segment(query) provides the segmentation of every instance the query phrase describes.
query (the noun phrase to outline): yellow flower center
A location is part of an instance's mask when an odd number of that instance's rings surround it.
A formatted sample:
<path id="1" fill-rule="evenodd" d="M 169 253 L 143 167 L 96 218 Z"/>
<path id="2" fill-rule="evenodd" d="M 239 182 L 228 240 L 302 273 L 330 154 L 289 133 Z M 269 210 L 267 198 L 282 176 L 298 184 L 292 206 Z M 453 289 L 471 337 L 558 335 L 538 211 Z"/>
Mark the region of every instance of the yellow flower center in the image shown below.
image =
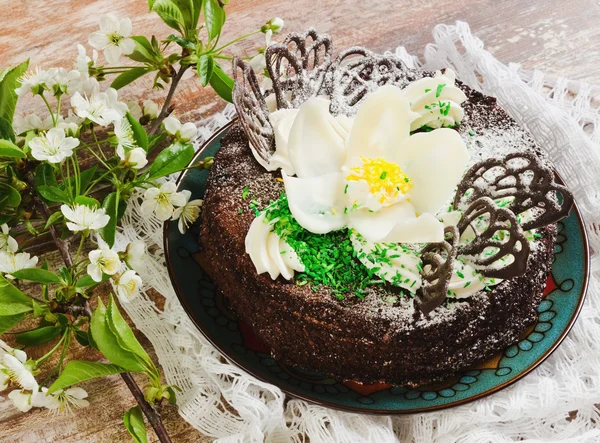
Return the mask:
<path id="1" fill-rule="evenodd" d="M 411 179 L 405 175 L 398 164 L 389 162 L 382 157 L 370 158 L 361 157 L 363 165 L 350 169 L 351 173 L 345 178 L 349 181 L 364 181 L 369 185 L 370 193 L 374 195 L 379 195 L 379 200 L 381 204 L 395 200 L 399 194 L 406 194 L 413 188 L 413 183 Z"/>

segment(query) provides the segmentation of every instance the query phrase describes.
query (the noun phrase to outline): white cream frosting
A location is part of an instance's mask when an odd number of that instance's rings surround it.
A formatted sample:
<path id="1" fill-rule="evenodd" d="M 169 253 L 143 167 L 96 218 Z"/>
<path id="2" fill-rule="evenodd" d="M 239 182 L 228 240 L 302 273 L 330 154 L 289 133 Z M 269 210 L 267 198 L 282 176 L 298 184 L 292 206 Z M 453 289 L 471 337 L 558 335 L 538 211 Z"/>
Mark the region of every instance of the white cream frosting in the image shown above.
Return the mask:
<path id="1" fill-rule="evenodd" d="M 411 132 L 425 126 L 433 129 L 443 127 L 450 127 L 460 123 L 464 117 L 464 111 L 461 105 L 466 99 L 465 95 L 455 84 L 455 74 L 451 69 L 447 69 L 443 74 L 438 71 L 434 77 L 426 77 L 411 83 L 403 90 L 409 100 L 412 111 L 417 114 L 411 123 Z"/>
<path id="2" fill-rule="evenodd" d="M 263 212 L 258 217 L 254 219 L 245 239 L 246 252 L 250 257 L 255 267 L 258 274 L 268 273 L 274 281 L 280 275 L 290 281 L 294 275 L 294 271 L 303 272 L 304 268 L 293 248 L 275 232 L 271 229 L 278 219 L 267 221 Z"/>

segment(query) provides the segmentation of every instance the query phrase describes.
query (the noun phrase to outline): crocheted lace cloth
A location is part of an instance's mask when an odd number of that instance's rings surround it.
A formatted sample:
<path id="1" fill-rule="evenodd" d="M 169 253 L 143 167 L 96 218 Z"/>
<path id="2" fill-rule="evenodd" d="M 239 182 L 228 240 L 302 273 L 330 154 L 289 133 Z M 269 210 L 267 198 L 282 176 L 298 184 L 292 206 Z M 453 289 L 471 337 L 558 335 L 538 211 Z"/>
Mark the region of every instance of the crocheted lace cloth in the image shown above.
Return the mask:
<path id="1" fill-rule="evenodd" d="M 187 317 L 175 294 L 167 273 L 162 246 L 162 226 L 155 220 L 149 220 L 141 216 L 139 202 L 129 205 L 118 240 L 118 247 L 140 238 L 158 247 L 147 259 L 148 265 L 142 276 L 147 290 L 154 289 L 165 297 L 164 309 L 159 310 L 145 293 L 123 306 L 139 330 L 146 335 L 153 345 L 168 382 L 179 386 L 183 392 L 177 397 L 181 416 L 201 432 L 221 442 L 297 442 L 309 440 L 313 442 L 505 442 L 514 441 L 541 442 L 564 441 L 581 443 L 600 441 L 599 412 L 594 405 L 600 403 L 600 298 L 598 276 L 590 284 L 586 303 L 576 324 L 558 350 L 535 371 L 514 385 L 484 399 L 444 411 L 406 416 L 371 416 L 340 412 L 295 399 L 287 399 L 278 387 L 257 380 L 224 358 L 202 335 Z M 437 25 L 433 31 L 434 42 L 426 47 L 423 58 L 412 56 L 401 46 L 394 53 L 410 66 L 432 70 L 448 67 L 454 69 L 459 79 L 488 95 L 497 97 L 500 105 L 515 119 L 529 130 L 538 143 L 548 151 L 558 170 L 574 194 L 587 223 L 592 251 L 600 251 L 600 237 L 594 229 L 594 222 L 600 219 L 600 113 L 596 99 L 600 97 L 600 88 L 587 84 L 571 82 L 563 78 L 552 78 L 540 72 L 526 72 L 516 65 L 505 66 L 485 50 L 482 42 L 472 34 L 466 23 L 458 22 L 455 26 Z M 234 110 L 230 105 L 225 111 L 199 123 L 200 131 L 197 146 L 234 116 Z M 593 264 L 600 264 L 600 257 L 594 253 Z"/>

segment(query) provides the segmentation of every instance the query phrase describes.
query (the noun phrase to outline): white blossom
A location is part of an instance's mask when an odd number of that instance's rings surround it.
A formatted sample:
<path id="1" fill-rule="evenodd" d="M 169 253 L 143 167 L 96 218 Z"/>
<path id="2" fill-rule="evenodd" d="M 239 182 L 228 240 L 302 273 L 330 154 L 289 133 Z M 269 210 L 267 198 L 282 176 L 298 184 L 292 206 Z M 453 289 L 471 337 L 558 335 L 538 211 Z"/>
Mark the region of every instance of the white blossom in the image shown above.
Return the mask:
<path id="1" fill-rule="evenodd" d="M 144 200 L 141 206 L 141 211 L 143 215 L 147 217 L 153 214 L 161 221 L 168 220 L 173 214 L 174 206 L 181 206 L 186 203 L 184 194 L 176 192 L 176 187 L 175 183 L 169 182 L 164 184 L 159 188 L 156 187 L 147 189 L 144 194 Z"/>
<path id="2" fill-rule="evenodd" d="M 128 267 L 138 272 L 145 267 L 145 260 L 147 256 L 147 251 L 145 242 L 141 240 L 135 240 L 127 245 L 125 252 L 124 260 Z"/>
<path id="3" fill-rule="evenodd" d="M 56 72 L 56 68 L 48 70 L 43 70 L 38 67 L 36 67 L 35 71 L 25 73 L 20 80 L 21 86 L 15 89 L 16 94 L 19 96 L 23 96 L 29 92 L 35 95 L 41 93 L 45 90 L 50 90 L 54 83 L 54 76 Z"/>
<path id="4" fill-rule="evenodd" d="M 18 245 L 15 239 L 9 234 L 10 230 L 7 224 L 5 223 L 0 226 L 0 251 L 6 251 L 11 253 L 15 253 L 18 249 Z"/>
<path id="5" fill-rule="evenodd" d="M 56 414 L 63 412 L 72 413 L 72 408 L 80 408 L 89 406 L 89 402 L 85 400 L 88 396 L 88 393 L 83 389 L 79 387 L 74 387 L 66 389 L 67 390 L 60 389 L 50 394 L 48 392 L 48 388 L 43 387 L 39 392 L 33 394 L 31 401 L 32 405 L 36 407 L 44 407 Z"/>
<path id="6" fill-rule="evenodd" d="M 143 114 L 144 116 L 148 116 L 149 118 L 154 119 L 158 117 L 160 110 L 158 104 L 150 100 L 145 100 L 143 103 Z"/>
<path id="7" fill-rule="evenodd" d="M 197 132 L 197 128 L 194 124 L 190 122 L 183 124 L 174 116 L 170 116 L 163 120 L 164 127 L 167 133 L 173 136 L 178 140 L 184 142 L 188 141 L 195 137 Z"/>
<path id="8" fill-rule="evenodd" d="M 10 274 L 22 269 L 33 268 L 37 265 L 38 257 L 31 257 L 30 254 L 25 252 L 14 254 L 10 252 L 0 251 L 0 273 L 6 274 L 7 278 L 13 278 Z"/>
<path id="9" fill-rule="evenodd" d="M 53 128 L 53 123 L 52 116 L 48 115 L 43 121 L 37 114 L 28 114 L 30 115 L 23 116 L 15 115 L 13 122 L 13 127 L 16 134 L 22 134 L 28 131 L 32 131 L 32 130 L 37 132 L 47 130 Z"/>
<path id="10" fill-rule="evenodd" d="M 87 119 L 102 126 L 105 126 L 124 117 L 128 110 L 127 105 L 118 101 L 118 95 L 116 90 L 112 88 L 108 88 L 106 92 L 93 93 L 90 97 L 83 96 L 77 91 L 71 98 L 71 104 L 76 115 L 82 118 Z"/>
<path id="11" fill-rule="evenodd" d="M 32 409 L 33 405 L 31 400 L 33 392 L 28 392 L 25 390 L 13 390 L 8 394 L 8 398 L 12 401 L 14 406 L 22 412 L 27 412 Z"/>
<path id="12" fill-rule="evenodd" d="M 141 148 L 135 148 L 126 152 L 124 156 L 119 155 L 122 160 L 123 166 L 133 169 L 140 169 L 144 167 L 148 162 L 146 155 L 146 151 Z M 117 151 L 118 154 L 120 153 Z"/>
<path id="13" fill-rule="evenodd" d="M 63 128 L 52 128 L 42 135 L 34 138 L 29 142 L 32 156 L 39 161 L 47 161 L 50 163 L 59 163 L 73 154 L 73 149 L 79 145 L 79 140 L 75 138 L 65 136 L 65 132 Z"/>
<path id="14" fill-rule="evenodd" d="M 110 219 L 110 216 L 106 215 L 104 208 L 91 208 L 85 205 L 80 205 L 76 204 L 72 207 L 65 205 L 61 205 L 61 212 L 68 221 L 66 224 L 69 230 L 73 232 L 92 230 L 96 230 L 102 228 L 107 225 Z"/>
<path id="15" fill-rule="evenodd" d="M 143 115 L 142 107 L 140 106 L 138 102 L 134 101 L 129 101 L 126 103 L 130 114 L 137 120 L 139 120 Z"/>
<path id="16" fill-rule="evenodd" d="M 87 56 L 86 50 L 84 46 L 80 44 L 77 45 L 78 50 L 78 54 L 75 61 L 74 68 L 81 73 L 83 79 L 89 77 L 89 73 L 90 63 L 92 67 L 97 63 L 98 53 L 95 49 L 92 52 L 92 57 Z"/>
<path id="17" fill-rule="evenodd" d="M 87 273 L 91 276 L 94 281 L 98 282 L 102 281 L 102 277 L 103 273 L 109 275 L 114 275 L 118 270 L 121 263 L 117 252 L 107 248 L 100 248 L 90 252 L 88 256 L 91 263 L 87 267 Z"/>
<path id="18" fill-rule="evenodd" d="M 187 190 L 183 190 L 180 194 L 183 194 L 185 198 L 185 203 L 176 209 L 173 213 L 172 220 L 176 220 L 179 219 L 178 226 L 180 233 L 184 235 L 188 227 L 197 220 L 200 214 L 200 208 L 203 204 L 203 200 L 197 199 L 190 201 L 191 192 Z"/>
<path id="19" fill-rule="evenodd" d="M 79 85 L 81 78 L 81 73 L 76 70 L 67 71 L 66 69 L 62 68 L 56 68 L 54 75 L 52 79 L 51 86 L 56 96 L 60 95 L 64 93 L 70 93 L 75 88 Z"/>
<path id="20" fill-rule="evenodd" d="M 128 150 L 132 150 L 135 146 L 135 142 L 133 136 L 133 132 L 130 124 L 126 117 L 124 117 L 119 120 L 114 122 L 114 133 L 117 140 L 117 144 L 116 151 L 117 155 L 122 159 L 124 159 L 125 153 Z"/>
<path id="21" fill-rule="evenodd" d="M 127 302 L 137 296 L 141 287 L 142 283 L 142 279 L 137 275 L 135 271 L 131 270 L 127 270 L 119 277 L 116 286 L 116 291 L 118 296 L 121 301 Z"/>
<path id="22" fill-rule="evenodd" d="M 8 354 L 12 355 L 16 358 L 23 363 L 25 363 L 27 359 L 27 356 L 25 352 L 19 349 L 15 349 L 9 346 L 7 343 L 0 339 L 0 364 L 4 354 Z"/>
<path id="23" fill-rule="evenodd" d="M 102 50 L 107 61 L 111 64 L 116 64 L 122 54 L 129 55 L 135 50 L 135 41 L 129 37 L 132 31 L 132 24 L 130 18 L 125 18 L 119 19 L 111 14 L 106 14 L 100 20 L 100 31 L 95 32 L 90 35 L 88 41 L 91 46 L 98 50 Z"/>
<path id="24" fill-rule="evenodd" d="M 9 378 L 12 383 L 24 389 L 33 391 L 38 389 L 38 384 L 30 369 L 26 366 L 27 365 L 12 354 L 5 353 L 2 357 L 2 364 L 4 368 L 2 370 Z"/>

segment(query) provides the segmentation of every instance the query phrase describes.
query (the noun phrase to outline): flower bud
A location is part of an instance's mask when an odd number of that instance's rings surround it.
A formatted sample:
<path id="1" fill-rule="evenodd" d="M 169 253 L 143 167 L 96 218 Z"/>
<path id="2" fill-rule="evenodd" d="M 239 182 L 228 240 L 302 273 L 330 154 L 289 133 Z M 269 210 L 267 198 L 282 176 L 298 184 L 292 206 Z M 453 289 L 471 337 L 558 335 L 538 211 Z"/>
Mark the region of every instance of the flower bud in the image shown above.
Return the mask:
<path id="1" fill-rule="evenodd" d="M 261 32 L 266 33 L 270 30 L 274 33 L 279 33 L 283 27 L 284 25 L 284 20 L 278 17 L 273 17 L 275 18 L 270 19 L 266 24 L 261 27 Z"/>

